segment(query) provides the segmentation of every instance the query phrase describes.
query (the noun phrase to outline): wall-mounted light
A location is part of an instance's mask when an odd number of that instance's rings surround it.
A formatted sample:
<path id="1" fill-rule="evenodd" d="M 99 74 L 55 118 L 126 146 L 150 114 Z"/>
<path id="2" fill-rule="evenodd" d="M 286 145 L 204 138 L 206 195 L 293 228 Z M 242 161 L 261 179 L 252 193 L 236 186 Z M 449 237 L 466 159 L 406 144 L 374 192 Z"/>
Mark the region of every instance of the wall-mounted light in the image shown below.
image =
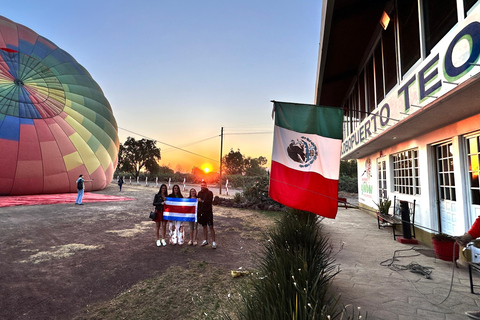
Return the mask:
<path id="1" fill-rule="evenodd" d="M 380 20 L 380 23 L 383 29 L 386 30 L 390 21 L 390 18 L 386 12 L 384 11 Z"/>

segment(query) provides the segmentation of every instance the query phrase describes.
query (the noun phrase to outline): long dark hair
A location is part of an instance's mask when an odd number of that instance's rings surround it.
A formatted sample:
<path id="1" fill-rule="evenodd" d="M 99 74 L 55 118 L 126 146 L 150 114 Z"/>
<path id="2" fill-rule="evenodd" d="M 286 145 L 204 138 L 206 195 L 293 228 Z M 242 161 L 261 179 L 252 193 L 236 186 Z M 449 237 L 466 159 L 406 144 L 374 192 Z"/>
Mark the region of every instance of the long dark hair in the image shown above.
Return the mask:
<path id="1" fill-rule="evenodd" d="M 166 198 L 168 195 L 168 188 L 166 184 L 162 184 L 159 189 L 158 194 L 162 194 L 162 187 L 165 187 L 165 192 L 164 194 Z"/>
<path id="2" fill-rule="evenodd" d="M 171 196 L 172 194 L 174 198 L 175 197 L 177 196 L 175 193 L 175 187 L 179 188 L 178 189 L 178 196 L 181 198 L 183 198 L 183 196 L 180 189 L 179 185 L 175 184 L 174 186 L 173 184 L 172 191 Z"/>
<path id="3" fill-rule="evenodd" d="M 194 191 L 195 191 L 195 199 L 197 196 L 197 192 L 195 188 L 191 188 L 189 191 L 189 195 L 188 198 L 192 198 L 191 192 Z"/>

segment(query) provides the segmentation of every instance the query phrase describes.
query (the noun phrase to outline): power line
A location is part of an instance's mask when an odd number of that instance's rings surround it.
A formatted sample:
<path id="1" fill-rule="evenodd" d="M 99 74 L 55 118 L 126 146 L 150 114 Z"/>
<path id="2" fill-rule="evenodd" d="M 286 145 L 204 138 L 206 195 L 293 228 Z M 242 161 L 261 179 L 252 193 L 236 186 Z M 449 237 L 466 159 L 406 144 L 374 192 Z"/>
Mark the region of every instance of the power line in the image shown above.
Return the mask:
<path id="1" fill-rule="evenodd" d="M 241 133 L 243 132 L 229 133 L 224 133 L 224 135 L 243 135 L 260 134 L 273 134 L 273 132 L 271 131 L 266 131 L 262 132 L 247 132 Z"/>
<path id="2" fill-rule="evenodd" d="M 188 146 L 199 143 L 216 138 L 218 138 L 218 135 L 215 135 L 215 136 L 199 140 L 194 141 L 180 146 L 179 148 L 187 147 Z M 168 148 L 170 149 L 165 149 L 164 148 L 163 153 L 167 152 L 172 151 L 173 148 Z"/>
<path id="3" fill-rule="evenodd" d="M 168 146 L 172 148 L 173 148 L 189 153 L 206 159 L 219 163 L 219 161 L 202 155 L 186 150 L 172 145 L 146 136 L 132 131 L 130 130 L 119 127 L 118 128 L 120 129 L 134 134 L 148 139 L 150 140 L 154 140 L 154 141 Z"/>

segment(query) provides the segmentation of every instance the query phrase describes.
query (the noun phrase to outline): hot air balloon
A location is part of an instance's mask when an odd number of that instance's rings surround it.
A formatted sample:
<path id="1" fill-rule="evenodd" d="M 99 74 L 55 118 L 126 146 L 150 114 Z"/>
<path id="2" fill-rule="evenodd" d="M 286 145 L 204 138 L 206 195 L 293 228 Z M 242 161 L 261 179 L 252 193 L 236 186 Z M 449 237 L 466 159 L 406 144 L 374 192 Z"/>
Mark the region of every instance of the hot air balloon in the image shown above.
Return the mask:
<path id="1" fill-rule="evenodd" d="M 94 180 L 85 184 L 86 191 L 103 189 L 111 182 L 116 165 L 119 145 L 117 127 L 110 105 L 99 86 L 84 67 L 79 64 L 71 55 L 58 47 L 54 43 L 22 25 L 0 16 L 0 195 L 16 195 L 76 192 L 76 179 L 83 173 L 85 180 Z"/>

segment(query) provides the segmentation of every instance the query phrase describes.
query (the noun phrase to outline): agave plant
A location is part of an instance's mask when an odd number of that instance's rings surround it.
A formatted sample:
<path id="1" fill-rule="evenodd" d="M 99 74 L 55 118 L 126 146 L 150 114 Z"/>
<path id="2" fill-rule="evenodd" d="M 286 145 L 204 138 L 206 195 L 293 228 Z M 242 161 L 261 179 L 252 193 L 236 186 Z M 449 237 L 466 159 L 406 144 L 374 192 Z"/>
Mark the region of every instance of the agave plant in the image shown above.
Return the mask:
<path id="1" fill-rule="evenodd" d="M 387 215 L 389 211 L 391 204 L 391 200 L 387 199 L 381 199 L 380 198 L 379 203 L 374 202 L 377 206 L 378 210 L 380 214 Z"/>

